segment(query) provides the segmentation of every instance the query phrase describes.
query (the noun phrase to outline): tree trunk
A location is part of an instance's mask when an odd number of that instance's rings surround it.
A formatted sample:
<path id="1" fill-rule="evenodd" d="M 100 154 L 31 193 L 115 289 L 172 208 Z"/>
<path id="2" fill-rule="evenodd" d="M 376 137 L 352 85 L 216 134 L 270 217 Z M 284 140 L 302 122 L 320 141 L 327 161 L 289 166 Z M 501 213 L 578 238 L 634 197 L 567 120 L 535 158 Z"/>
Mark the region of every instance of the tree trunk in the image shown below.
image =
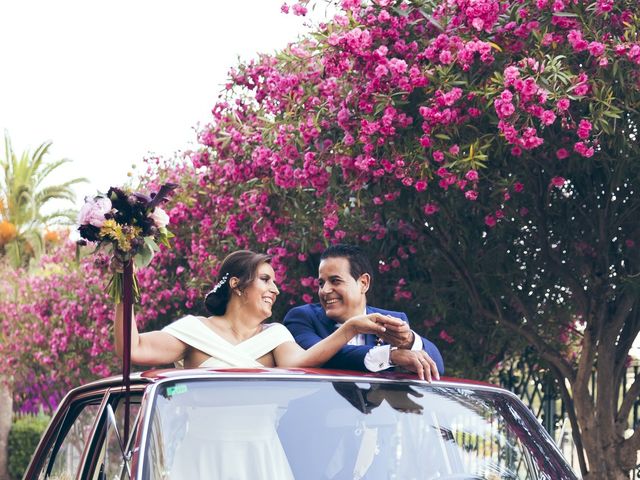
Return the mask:
<path id="1" fill-rule="evenodd" d="M 12 423 L 13 403 L 11 385 L 6 377 L 0 376 L 0 480 L 9 480 L 8 465 L 8 438 Z"/>

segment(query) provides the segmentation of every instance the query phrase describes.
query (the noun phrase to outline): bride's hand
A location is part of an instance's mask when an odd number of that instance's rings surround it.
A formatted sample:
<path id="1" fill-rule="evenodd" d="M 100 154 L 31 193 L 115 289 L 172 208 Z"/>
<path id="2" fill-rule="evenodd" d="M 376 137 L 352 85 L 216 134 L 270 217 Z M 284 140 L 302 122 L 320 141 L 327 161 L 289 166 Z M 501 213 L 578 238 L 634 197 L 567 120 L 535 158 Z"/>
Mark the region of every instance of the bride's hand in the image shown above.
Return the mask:
<path id="1" fill-rule="evenodd" d="M 345 326 L 351 328 L 353 335 L 360 334 L 381 334 L 385 332 L 387 327 L 391 325 L 397 326 L 401 326 L 404 322 L 400 319 L 379 313 L 370 313 L 372 314 L 360 315 L 349 319 L 345 322 Z"/>

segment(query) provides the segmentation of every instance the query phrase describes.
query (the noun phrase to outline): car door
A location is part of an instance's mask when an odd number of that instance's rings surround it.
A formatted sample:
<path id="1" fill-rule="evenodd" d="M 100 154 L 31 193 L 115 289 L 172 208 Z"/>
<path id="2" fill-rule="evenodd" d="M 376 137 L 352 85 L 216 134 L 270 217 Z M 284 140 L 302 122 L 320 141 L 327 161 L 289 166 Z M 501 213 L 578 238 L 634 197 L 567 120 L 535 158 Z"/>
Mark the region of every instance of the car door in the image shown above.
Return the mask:
<path id="1" fill-rule="evenodd" d="M 43 436 L 24 477 L 25 480 L 98 480 L 119 478 L 128 479 L 129 477 L 113 422 L 109 422 L 107 406 L 111 407 L 115 415 L 118 434 L 122 434 L 125 405 L 122 389 L 118 387 L 114 389 L 100 388 L 71 395 L 64 399 Z M 138 414 L 144 386 L 132 388 L 129 411 L 131 430 L 133 431 L 136 415 Z M 127 439 L 121 441 L 126 445 Z"/>
<path id="2" fill-rule="evenodd" d="M 128 480 L 132 477 L 130 473 L 131 465 L 131 453 L 134 447 L 131 443 L 131 439 L 135 438 L 138 424 L 137 420 L 140 410 L 143 390 L 134 389 L 130 394 L 129 401 L 129 420 L 130 430 L 128 439 L 123 438 L 124 432 L 124 420 L 126 408 L 125 395 L 121 388 L 109 390 L 100 424 L 95 430 L 93 442 L 88 448 L 88 452 L 81 477 L 83 479 L 100 480 L 113 479 Z M 113 414 L 110 420 L 109 408 Z"/>

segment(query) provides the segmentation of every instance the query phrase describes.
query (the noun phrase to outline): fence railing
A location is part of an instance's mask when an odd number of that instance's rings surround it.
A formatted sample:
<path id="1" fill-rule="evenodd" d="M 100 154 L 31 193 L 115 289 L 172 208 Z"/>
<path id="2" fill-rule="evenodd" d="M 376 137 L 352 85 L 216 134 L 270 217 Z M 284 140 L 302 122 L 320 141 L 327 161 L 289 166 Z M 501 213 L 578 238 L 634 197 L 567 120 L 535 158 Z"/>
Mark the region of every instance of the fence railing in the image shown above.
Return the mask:
<path id="1" fill-rule="evenodd" d="M 571 426 L 556 382 L 548 370 L 529 360 L 526 354 L 520 358 L 508 363 L 499 373 L 499 383 L 505 388 L 515 393 L 532 411 L 555 440 L 563 454 L 576 472 L 580 471 L 578 461 L 577 450 L 573 442 Z M 629 367 L 620 387 L 622 394 L 626 392 L 640 371 L 640 361 L 636 361 Z M 629 425 L 632 430 L 640 426 L 640 397 L 635 403 L 629 414 Z M 630 474 L 630 480 L 640 480 L 640 460 L 638 465 Z M 591 379 L 591 385 L 595 383 L 595 372 Z"/>

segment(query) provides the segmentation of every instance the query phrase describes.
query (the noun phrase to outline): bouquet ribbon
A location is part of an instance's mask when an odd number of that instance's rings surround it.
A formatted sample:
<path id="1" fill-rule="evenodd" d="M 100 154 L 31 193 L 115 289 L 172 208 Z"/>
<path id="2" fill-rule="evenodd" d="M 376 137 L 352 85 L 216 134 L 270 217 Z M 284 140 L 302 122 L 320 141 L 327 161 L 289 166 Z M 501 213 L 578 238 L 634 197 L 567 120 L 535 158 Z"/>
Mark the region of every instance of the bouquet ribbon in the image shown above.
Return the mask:
<path id="1" fill-rule="evenodd" d="M 122 287 L 123 319 L 123 381 L 125 389 L 124 433 L 123 437 L 126 443 L 129 437 L 130 392 L 131 351 L 131 333 L 134 285 L 133 260 L 129 260 L 124 267 Z"/>

